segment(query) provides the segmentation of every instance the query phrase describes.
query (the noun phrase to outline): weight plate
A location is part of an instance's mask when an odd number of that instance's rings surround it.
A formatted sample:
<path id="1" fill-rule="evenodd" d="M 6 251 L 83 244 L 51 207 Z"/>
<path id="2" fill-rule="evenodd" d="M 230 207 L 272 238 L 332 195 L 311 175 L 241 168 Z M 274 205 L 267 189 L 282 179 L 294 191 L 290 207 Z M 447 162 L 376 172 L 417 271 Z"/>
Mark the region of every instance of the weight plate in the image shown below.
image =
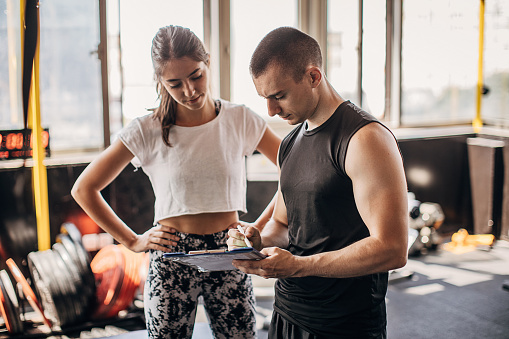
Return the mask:
<path id="1" fill-rule="evenodd" d="M 24 295 L 27 300 L 35 312 L 41 316 L 43 323 L 51 329 L 52 327 L 52 322 L 47 318 L 41 305 L 37 299 L 32 289 L 25 278 L 12 258 L 8 258 L 6 263 L 15 279 L 21 286 Z"/>
<path id="2" fill-rule="evenodd" d="M 8 306 L 8 303 L 7 298 L 8 300 L 7 294 L 3 286 L 3 283 L 0 282 L 0 313 L 2 316 L 4 320 L 5 325 L 9 333 L 14 333 L 14 329 L 13 327 L 12 320 L 14 316 Z"/>
<path id="3" fill-rule="evenodd" d="M 52 253 L 55 264 L 58 269 L 57 271 L 60 275 L 63 283 L 68 293 L 66 295 L 66 299 L 71 306 L 71 312 L 74 316 L 70 324 L 75 322 L 82 317 L 83 312 L 82 311 L 81 304 L 78 296 L 78 292 L 72 280 L 71 274 L 70 270 L 66 267 L 65 263 L 62 258 L 57 252 L 53 250 Z"/>
<path id="4" fill-rule="evenodd" d="M 54 253 L 51 249 L 40 252 L 40 259 L 46 273 L 50 278 L 52 287 L 56 292 L 58 296 L 58 301 L 62 308 L 56 309 L 59 313 L 61 321 L 61 326 L 68 325 L 74 323 L 76 318 L 76 314 L 71 287 L 66 276 L 66 270 L 63 264 L 60 268 L 56 259 L 60 257 Z"/>
<path id="5" fill-rule="evenodd" d="M 132 253 L 135 264 L 131 273 L 131 275 L 133 282 L 133 286 L 131 291 L 130 292 L 130 297 L 129 306 L 133 303 L 136 298 L 137 292 L 140 286 L 141 282 L 141 273 L 140 269 L 143 264 L 145 261 L 145 253 L 138 253 L 130 252 Z"/>
<path id="6" fill-rule="evenodd" d="M 64 234 L 60 234 L 56 236 L 56 241 L 62 243 L 69 253 L 80 269 L 82 278 L 87 287 L 91 288 L 91 295 L 95 294 L 96 281 L 94 275 L 90 266 L 90 256 L 86 250 L 81 243 L 77 243 L 72 240 L 69 235 Z"/>
<path id="7" fill-rule="evenodd" d="M 67 251 L 61 243 L 55 243 L 52 247 L 54 252 L 59 255 L 63 262 L 67 271 L 70 283 L 73 285 L 76 291 L 76 296 L 75 300 L 76 306 L 80 308 L 80 314 L 82 317 L 85 316 L 90 302 L 90 294 L 84 293 L 86 289 L 81 278 L 79 271 L 75 263 L 72 259 Z"/>
<path id="8" fill-rule="evenodd" d="M 82 243 L 82 235 L 81 233 L 75 224 L 68 222 L 61 224 L 60 231 L 60 233 L 63 234 L 67 235 L 76 243 Z"/>
<path id="9" fill-rule="evenodd" d="M 82 280 L 84 288 L 83 292 L 87 300 L 87 304 L 90 305 L 94 303 L 95 299 L 95 295 L 96 283 L 94 275 L 89 265 L 88 265 L 81 260 L 78 254 L 77 244 L 71 240 L 68 235 L 61 234 L 57 236 L 57 243 L 61 243 L 73 261 L 80 274 L 80 279 Z"/>
<path id="10" fill-rule="evenodd" d="M 10 278 L 6 270 L 0 270 L 0 282 L 2 285 L 2 291 L 6 300 L 7 304 L 7 309 L 9 309 L 12 315 L 11 320 L 11 329 L 10 333 L 19 333 L 23 331 L 24 327 L 20 317 L 21 313 L 18 298 L 15 291 Z"/>
<path id="11" fill-rule="evenodd" d="M 26 276 L 29 274 L 27 267 L 22 264 L 28 253 L 37 249 L 37 237 L 35 228 L 36 228 L 35 224 L 30 216 L 23 217 L 14 217 L 0 218 L 0 246 L 2 249 L 0 256 L 3 260 L 10 258 L 12 258 L 18 266 L 22 273 Z"/>
<path id="12" fill-rule="evenodd" d="M 27 258 L 28 267 L 32 278 L 33 284 L 39 295 L 44 312 L 48 318 L 54 325 L 60 327 L 66 320 L 61 318 L 61 311 L 62 307 L 60 299 L 59 290 L 57 290 L 51 277 L 48 275 L 41 262 L 40 252 L 30 252 Z"/>
<path id="13" fill-rule="evenodd" d="M 78 251 L 76 250 L 76 246 L 72 240 L 68 236 L 60 234 L 56 237 L 57 243 L 62 244 L 62 245 L 65 249 L 78 269 L 80 273 L 81 279 L 84 279 L 86 273 L 84 268 L 78 256 Z"/>
<path id="14" fill-rule="evenodd" d="M 64 223 L 61 227 L 61 235 L 67 236 L 75 243 L 77 251 L 79 258 L 83 263 L 85 265 L 90 265 L 91 260 L 90 255 L 83 245 L 82 240 L 82 236 L 79 230 L 74 224 L 70 223 Z"/>
<path id="15" fill-rule="evenodd" d="M 47 278 L 48 286 L 52 295 L 55 304 L 58 317 L 60 321 L 60 326 L 67 324 L 69 320 L 69 308 L 66 303 L 64 296 L 64 291 L 61 285 L 61 281 L 55 276 L 56 268 L 50 255 L 51 252 L 47 251 L 40 251 L 36 252 L 38 257 L 38 263 L 39 273 L 43 274 Z"/>
<path id="16" fill-rule="evenodd" d="M 134 270 L 136 269 L 136 262 L 135 253 L 131 251 L 122 245 L 116 245 L 121 249 L 124 254 L 125 260 L 125 270 L 123 282 L 123 291 L 121 299 L 121 302 L 114 315 L 115 316 L 121 311 L 128 308 L 133 299 L 131 295 L 135 284 L 133 277 Z"/>
<path id="17" fill-rule="evenodd" d="M 121 288 L 124 275 L 125 258 L 121 250 L 115 245 L 111 244 L 103 248 L 96 254 L 91 263 L 91 268 L 95 276 L 97 283 L 96 295 L 97 305 L 93 317 L 97 319 L 104 318 L 105 315 L 109 313 L 117 301 Z"/>
<path id="18" fill-rule="evenodd" d="M 0 280 L 0 313 L 3 317 L 6 328 L 9 333 L 13 334 L 21 332 L 23 330 L 22 321 L 21 323 L 19 308 L 16 308 L 2 280 Z"/>
<path id="19" fill-rule="evenodd" d="M 140 268 L 145 259 L 145 253 L 136 253 L 128 249 L 122 245 L 118 245 L 124 254 L 126 262 L 125 271 L 125 277 L 124 277 L 121 295 L 119 299 L 118 306 L 110 312 L 109 316 L 117 316 L 120 311 L 128 309 L 132 305 L 141 281 Z"/>
<path id="20" fill-rule="evenodd" d="M 130 303 L 132 302 L 131 297 L 131 292 L 134 286 L 133 276 L 133 272 L 135 269 L 136 264 L 134 255 L 135 253 L 129 250 L 123 245 L 115 245 L 120 249 L 124 256 L 124 263 L 125 261 L 124 270 L 124 277 L 122 281 L 121 291 L 117 302 L 112 310 L 108 313 L 107 317 L 113 317 L 117 316 L 119 312 L 129 307 Z"/>

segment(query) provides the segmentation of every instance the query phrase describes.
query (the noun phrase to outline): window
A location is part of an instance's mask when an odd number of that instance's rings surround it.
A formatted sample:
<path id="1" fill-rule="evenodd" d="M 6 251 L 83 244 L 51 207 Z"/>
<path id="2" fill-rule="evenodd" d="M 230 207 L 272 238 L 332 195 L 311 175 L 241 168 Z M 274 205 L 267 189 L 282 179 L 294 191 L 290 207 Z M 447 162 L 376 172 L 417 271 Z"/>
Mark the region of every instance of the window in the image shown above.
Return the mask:
<path id="1" fill-rule="evenodd" d="M 153 76 L 153 70 L 151 58 L 151 48 L 152 40 L 159 28 L 169 25 L 178 25 L 189 28 L 203 41 L 203 4 L 201 0 L 189 0 L 185 1 L 175 0 L 153 0 L 146 2 L 135 0 L 120 0 L 120 19 L 121 59 L 123 74 L 122 112 L 124 119 L 124 123 L 128 123 L 131 119 L 150 113 L 146 110 L 158 106 L 156 86 Z"/>
<path id="2" fill-rule="evenodd" d="M 98 9 L 97 2 L 87 2 L 73 3 L 48 1 L 40 3 L 40 63 L 39 61 L 41 123 L 43 128 L 49 128 L 52 150 L 93 148 L 99 148 L 103 143 L 100 68 L 99 60 L 94 52 L 97 48 L 99 40 Z M 21 74 L 20 23 L 20 4 L 13 1 L 0 1 L 1 15 L 8 18 L 0 22 L 0 67 L 5 75 L 0 78 L 0 92 L 1 128 L 23 128 L 23 114 Z"/>
<path id="3" fill-rule="evenodd" d="M 362 108 L 369 112 L 380 119 L 384 117 L 385 103 L 385 63 L 386 59 L 385 55 L 386 51 L 386 1 L 374 0 L 363 0 L 363 44 L 362 55 L 363 59 L 362 66 L 362 89 L 363 93 L 362 104 Z"/>
<path id="4" fill-rule="evenodd" d="M 485 8 L 484 71 L 484 77 L 483 81 L 489 92 L 482 99 L 482 117 L 484 121 L 502 127 L 509 127 L 509 38 L 509 2 L 502 0 L 490 0 L 485 3 Z"/>
<path id="5" fill-rule="evenodd" d="M 479 0 L 408 0 L 403 2 L 402 53 L 401 120 L 403 125 L 471 122 L 475 113 L 475 91 L 477 83 Z"/>
<path id="6" fill-rule="evenodd" d="M 268 117 L 266 104 L 264 99 L 258 96 L 249 71 L 249 63 L 253 52 L 258 44 L 265 35 L 274 29 L 281 26 L 290 26 L 297 27 L 297 0 L 259 0 L 255 1 L 245 0 L 236 0 L 231 2 L 231 79 L 231 101 L 241 104 L 244 104 L 252 109 L 264 118 L 277 124 L 276 117 L 272 118 Z"/>
<path id="7" fill-rule="evenodd" d="M 364 0 L 362 13 L 359 13 L 359 1 L 335 0 L 328 0 L 328 42 L 327 71 L 328 79 L 342 97 L 353 102 L 380 119 L 384 116 L 385 102 L 385 35 L 386 27 L 385 20 L 386 2 L 378 0 Z M 359 48 L 362 40 L 362 66 L 359 70 Z M 363 24 L 362 37 L 359 31 L 359 21 L 362 15 Z M 359 77 L 362 77 L 362 90 L 359 92 Z M 360 100 L 361 93 L 362 91 L 362 100 Z"/>
<path id="8" fill-rule="evenodd" d="M 23 128 L 23 119 L 22 86 L 21 79 L 22 79 L 20 24 L 20 7 L 13 1 L 0 0 L 0 15 L 2 19 L 0 21 L 0 74 L 3 74 L 0 78 L 0 129 L 19 129 Z"/>
<path id="9" fill-rule="evenodd" d="M 327 13 L 328 17 L 328 22 L 327 26 L 328 34 L 327 41 L 328 45 L 327 52 L 327 76 L 332 85 L 345 100 L 349 100 L 359 105 L 358 87 L 359 75 L 358 49 L 359 35 L 359 8 L 358 1 L 344 0 L 329 0 Z"/>

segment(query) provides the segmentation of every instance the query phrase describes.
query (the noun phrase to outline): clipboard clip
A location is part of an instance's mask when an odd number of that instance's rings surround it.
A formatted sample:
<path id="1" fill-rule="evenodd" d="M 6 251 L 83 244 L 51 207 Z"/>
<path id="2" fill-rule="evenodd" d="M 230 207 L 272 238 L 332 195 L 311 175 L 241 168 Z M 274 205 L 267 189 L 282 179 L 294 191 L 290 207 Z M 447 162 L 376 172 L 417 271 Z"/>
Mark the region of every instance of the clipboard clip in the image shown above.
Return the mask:
<path id="1" fill-rule="evenodd" d="M 227 249 L 216 249 L 212 250 L 202 250 L 190 251 L 187 253 L 192 254 L 200 254 L 217 253 L 223 253 L 227 252 Z"/>

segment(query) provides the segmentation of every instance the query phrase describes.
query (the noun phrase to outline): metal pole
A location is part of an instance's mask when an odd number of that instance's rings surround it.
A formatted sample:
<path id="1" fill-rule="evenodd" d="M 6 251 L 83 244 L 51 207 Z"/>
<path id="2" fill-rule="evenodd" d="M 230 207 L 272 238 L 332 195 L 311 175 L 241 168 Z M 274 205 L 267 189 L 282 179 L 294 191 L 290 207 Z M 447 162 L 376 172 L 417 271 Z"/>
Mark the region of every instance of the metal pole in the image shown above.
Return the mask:
<path id="1" fill-rule="evenodd" d="M 107 29 L 106 16 L 107 8 L 105 0 L 99 0 L 100 28 L 100 42 L 98 48 L 98 56 L 101 62 L 102 97 L 103 115 L 103 140 L 104 148 L 110 147 L 110 123 L 109 100 L 108 66 L 108 58 Z"/>
<path id="2" fill-rule="evenodd" d="M 477 134 L 479 132 L 483 124 L 481 114 L 481 99 L 483 88 L 483 56 L 484 34 L 484 18 L 485 0 L 480 0 L 479 26 L 479 48 L 478 71 L 478 78 L 476 96 L 476 116 L 472 123 L 474 130 Z"/>
<path id="3" fill-rule="evenodd" d="M 230 100 L 231 92 L 230 56 L 230 0 L 219 0 L 219 43 L 220 49 L 219 53 L 220 61 L 219 59 L 220 69 L 220 97 L 226 100 Z"/>

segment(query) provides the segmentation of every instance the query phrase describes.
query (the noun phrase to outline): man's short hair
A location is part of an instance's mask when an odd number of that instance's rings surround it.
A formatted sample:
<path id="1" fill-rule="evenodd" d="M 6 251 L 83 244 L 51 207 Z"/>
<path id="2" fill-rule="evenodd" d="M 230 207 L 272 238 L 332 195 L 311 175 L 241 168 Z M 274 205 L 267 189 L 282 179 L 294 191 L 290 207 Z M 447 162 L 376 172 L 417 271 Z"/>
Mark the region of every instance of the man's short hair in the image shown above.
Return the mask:
<path id="1" fill-rule="evenodd" d="M 267 69 L 269 65 L 275 65 L 281 67 L 282 70 L 290 73 L 296 82 L 299 82 L 303 77 L 308 66 L 312 65 L 322 68 L 322 57 L 320 47 L 317 41 L 312 37 L 297 29 L 290 27 L 280 27 L 268 33 L 261 41 L 253 53 L 250 64 L 250 71 L 252 76 L 256 78 L 263 74 Z"/>

